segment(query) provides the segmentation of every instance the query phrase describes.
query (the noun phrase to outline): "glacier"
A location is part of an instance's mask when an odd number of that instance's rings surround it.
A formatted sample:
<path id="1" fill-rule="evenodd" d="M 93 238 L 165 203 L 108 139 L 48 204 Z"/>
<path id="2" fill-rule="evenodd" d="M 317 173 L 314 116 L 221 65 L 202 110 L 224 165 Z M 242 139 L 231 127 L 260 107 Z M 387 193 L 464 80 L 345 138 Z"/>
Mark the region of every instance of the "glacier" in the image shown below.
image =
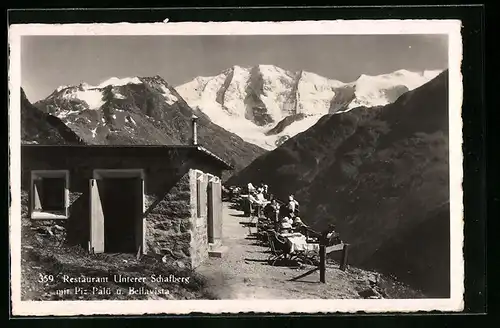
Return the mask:
<path id="1" fill-rule="evenodd" d="M 360 106 L 372 107 L 392 103 L 404 93 L 419 87 L 438 75 L 442 70 L 428 70 L 417 72 L 402 69 L 390 73 L 374 76 L 362 74 L 357 80 L 348 83 L 324 77 L 315 73 L 304 71 L 292 72 L 273 65 L 258 65 L 253 67 L 232 66 L 215 76 L 201 76 L 176 87 L 177 91 L 191 107 L 198 109 L 207 115 L 214 123 L 252 143 L 269 150 L 276 148 L 283 141 L 311 127 L 324 115 L 345 112 Z M 302 118 L 294 120 L 278 133 L 269 133 L 279 123 L 287 118 L 298 114 L 303 114 Z"/>

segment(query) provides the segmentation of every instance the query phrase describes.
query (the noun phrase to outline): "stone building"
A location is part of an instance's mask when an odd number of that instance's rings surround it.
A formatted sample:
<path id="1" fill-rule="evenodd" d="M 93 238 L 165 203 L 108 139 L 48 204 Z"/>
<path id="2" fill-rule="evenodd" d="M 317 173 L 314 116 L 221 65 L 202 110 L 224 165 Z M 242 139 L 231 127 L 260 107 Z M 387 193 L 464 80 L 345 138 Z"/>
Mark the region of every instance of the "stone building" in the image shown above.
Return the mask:
<path id="1" fill-rule="evenodd" d="M 221 175 L 223 170 L 233 169 L 228 163 L 196 143 L 196 127 L 194 123 L 194 140 L 191 145 L 171 146 L 29 145 L 22 145 L 21 161 L 22 169 L 22 190 L 28 196 L 23 207 L 28 209 L 23 214 L 35 225 L 57 225 L 66 228 L 65 242 L 70 245 L 78 244 L 93 252 L 159 254 L 183 263 L 187 267 L 195 268 L 210 255 L 220 256 L 224 248 L 221 243 L 222 229 Z"/>

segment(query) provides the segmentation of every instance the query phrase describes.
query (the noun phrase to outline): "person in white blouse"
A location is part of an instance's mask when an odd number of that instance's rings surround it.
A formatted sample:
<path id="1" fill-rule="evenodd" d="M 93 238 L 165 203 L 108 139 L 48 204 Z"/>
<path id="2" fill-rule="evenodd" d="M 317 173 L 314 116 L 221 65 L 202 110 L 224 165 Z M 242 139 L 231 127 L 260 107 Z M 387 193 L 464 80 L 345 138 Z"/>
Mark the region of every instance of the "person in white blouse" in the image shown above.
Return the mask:
<path id="1" fill-rule="evenodd" d="M 298 209 L 299 205 L 299 203 L 295 200 L 293 195 L 290 195 L 289 197 L 288 208 L 290 211 L 290 213 L 294 213 L 295 214 Z"/>
<path id="2" fill-rule="evenodd" d="M 257 200 L 262 204 L 268 203 L 267 202 L 267 201 L 263 193 L 263 189 L 261 188 L 259 188 L 257 192 Z"/>
<path id="3" fill-rule="evenodd" d="M 248 192 L 249 194 L 255 191 L 255 188 L 252 183 L 248 183 L 247 188 L 248 188 Z"/>

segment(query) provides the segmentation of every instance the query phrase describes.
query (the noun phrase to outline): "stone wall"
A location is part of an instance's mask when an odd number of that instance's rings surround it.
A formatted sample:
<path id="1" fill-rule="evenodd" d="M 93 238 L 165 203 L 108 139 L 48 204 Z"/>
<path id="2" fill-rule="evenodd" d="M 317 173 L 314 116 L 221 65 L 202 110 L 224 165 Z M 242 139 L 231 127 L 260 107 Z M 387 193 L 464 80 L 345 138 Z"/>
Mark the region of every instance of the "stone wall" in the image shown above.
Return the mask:
<path id="1" fill-rule="evenodd" d="M 143 218 L 145 245 L 144 253 L 160 255 L 170 262 L 176 262 L 179 266 L 196 267 L 208 257 L 207 225 L 206 210 L 200 218 L 196 214 L 196 172 L 204 172 L 220 176 L 221 170 L 206 162 L 194 159 L 190 156 L 177 156 L 175 160 L 165 156 L 148 156 L 140 154 L 123 155 L 119 157 L 87 154 L 73 154 L 69 155 L 61 154 L 48 154 L 42 158 L 38 157 L 23 158 L 22 162 L 23 218 L 33 227 L 62 227 L 65 231 L 65 243 L 71 245 L 78 244 L 87 249 L 90 233 L 89 182 L 95 169 L 143 169 L 145 174 L 144 191 L 145 212 Z M 55 170 L 65 169 L 69 170 L 69 218 L 62 220 L 49 220 L 29 219 L 30 170 Z M 205 196 L 203 205 L 206 209 L 206 188 L 207 179 L 205 174 L 202 190 Z"/>
<path id="2" fill-rule="evenodd" d="M 192 251 L 190 250 L 192 222 L 191 224 L 191 200 L 190 177 L 189 173 L 183 175 L 167 193 L 160 198 L 151 193 L 151 190 L 146 189 L 146 197 L 147 201 L 146 206 L 145 223 L 146 253 L 153 253 L 161 255 L 167 255 L 170 260 L 177 261 L 188 267 L 192 266 L 190 259 Z"/>

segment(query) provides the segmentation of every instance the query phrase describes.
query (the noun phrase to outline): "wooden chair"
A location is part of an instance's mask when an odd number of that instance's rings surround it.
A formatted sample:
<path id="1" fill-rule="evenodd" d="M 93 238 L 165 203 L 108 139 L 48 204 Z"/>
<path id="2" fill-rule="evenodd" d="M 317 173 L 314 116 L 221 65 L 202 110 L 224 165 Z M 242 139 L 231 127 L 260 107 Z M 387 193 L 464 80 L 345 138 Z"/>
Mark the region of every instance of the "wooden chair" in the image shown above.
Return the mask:
<path id="1" fill-rule="evenodd" d="M 268 232 L 268 241 L 271 252 L 272 253 L 268 259 L 273 267 L 277 261 L 282 259 L 286 259 L 289 255 L 290 249 L 289 245 L 287 244 L 285 240 L 280 239 L 276 231 L 272 230 Z"/>

